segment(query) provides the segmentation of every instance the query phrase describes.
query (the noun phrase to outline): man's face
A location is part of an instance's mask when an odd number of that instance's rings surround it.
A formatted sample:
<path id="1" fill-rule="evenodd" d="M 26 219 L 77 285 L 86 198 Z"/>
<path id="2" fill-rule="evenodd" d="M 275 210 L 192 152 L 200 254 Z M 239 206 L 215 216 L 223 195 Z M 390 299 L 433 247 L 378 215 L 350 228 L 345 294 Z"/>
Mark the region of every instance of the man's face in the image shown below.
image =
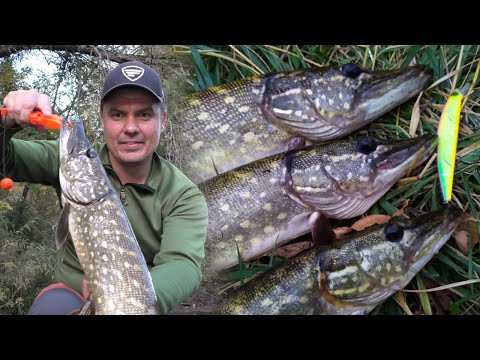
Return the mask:
<path id="1" fill-rule="evenodd" d="M 165 126 L 166 120 L 166 113 L 161 113 L 160 107 L 156 104 L 153 96 L 143 89 L 131 88 L 122 88 L 114 91 L 104 104 L 101 114 L 104 132 L 104 138 L 108 148 L 112 165 L 128 166 L 137 165 L 150 164 L 152 155 L 159 143 L 159 137 Z"/>

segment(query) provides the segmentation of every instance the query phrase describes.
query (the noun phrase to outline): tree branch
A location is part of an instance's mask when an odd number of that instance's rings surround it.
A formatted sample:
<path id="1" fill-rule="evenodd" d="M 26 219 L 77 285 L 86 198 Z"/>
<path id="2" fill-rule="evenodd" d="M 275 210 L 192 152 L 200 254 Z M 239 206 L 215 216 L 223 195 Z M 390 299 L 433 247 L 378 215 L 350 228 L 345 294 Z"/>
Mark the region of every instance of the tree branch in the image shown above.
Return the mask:
<path id="1" fill-rule="evenodd" d="M 167 61 L 173 59 L 173 55 L 163 55 L 152 58 L 149 56 L 133 54 L 127 54 L 108 51 L 95 45 L 0 45 L 0 58 L 6 57 L 20 52 L 26 50 L 46 50 L 58 52 L 64 51 L 74 54 L 83 54 L 96 57 L 109 59 L 111 61 L 119 63 L 136 60 L 136 61 L 147 62 L 152 65 L 159 65 L 163 64 Z"/>

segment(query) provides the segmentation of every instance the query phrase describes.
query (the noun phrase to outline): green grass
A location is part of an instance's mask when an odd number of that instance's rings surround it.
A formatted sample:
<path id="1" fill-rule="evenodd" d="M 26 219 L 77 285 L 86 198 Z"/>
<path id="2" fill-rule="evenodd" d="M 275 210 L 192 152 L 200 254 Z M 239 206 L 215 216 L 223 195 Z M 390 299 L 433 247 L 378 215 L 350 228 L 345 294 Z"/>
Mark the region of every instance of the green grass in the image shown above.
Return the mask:
<path id="1" fill-rule="evenodd" d="M 339 66 L 352 62 L 371 70 L 400 68 L 416 63 L 428 64 L 434 70 L 434 84 L 423 93 L 418 102 L 418 109 L 413 108 L 417 99 L 413 99 L 382 117 L 381 121 L 375 121 L 359 131 L 385 138 L 405 138 L 436 131 L 443 107 L 452 91 L 468 83 L 472 84 L 463 109 L 458 145 L 459 159 L 456 163 L 454 179 L 453 201 L 477 221 L 480 204 L 480 176 L 478 172 L 480 161 L 480 148 L 472 148 L 480 139 L 480 88 L 477 80 L 480 67 L 480 47 L 467 45 L 363 46 L 303 45 L 288 45 L 182 46 L 174 46 L 175 53 L 192 57 L 196 72 L 191 81 L 192 91 L 270 72 L 287 71 L 325 65 Z M 416 216 L 430 212 L 440 207 L 443 201 L 439 185 L 436 161 L 421 165 L 411 176 L 420 176 L 409 181 L 402 181 L 391 189 L 368 213 L 391 214 L 398 210 L 403 201 L 408 199 L 409 203 L 406 212 L 408 216 Z M 480 267 L 480 252 L 478 243 L 466 253 L 460 251 L 452 238 L 406 288 L 412 290 L 426 289 L 425 280 L 432 280 L 440 286 L 460 283 L 467 280 L 479 279 Z M 444 290 L 456 296 L 450 302 L 450 314 L 480 314 L 480 287 L 477 283 L 457 286 Z M 435 314 L 431 292 L 422 291 L 417 293 L 408 293 L 407 303 L 413 314 Z M 374 310 L 371 314 L 405 314 L 397 302 L 391 298 Z M 243 266 L 240 276 L 244 277 L 248 264 Z M 475 224 L 480 231 L 480 221 Z M 354 219 L 344 222 L 353 223 Z"/>

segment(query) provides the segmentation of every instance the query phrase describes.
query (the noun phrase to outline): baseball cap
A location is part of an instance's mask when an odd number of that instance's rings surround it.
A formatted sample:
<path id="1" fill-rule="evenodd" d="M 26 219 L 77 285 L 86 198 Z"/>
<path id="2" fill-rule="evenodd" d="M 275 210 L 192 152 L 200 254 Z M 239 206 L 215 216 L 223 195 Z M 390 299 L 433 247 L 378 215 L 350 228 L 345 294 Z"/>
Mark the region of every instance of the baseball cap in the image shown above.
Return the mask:
<path id="1" fill-rule="evenodd" d="M 146 89 L 162 102 L 164 102 L 164 96 L 161 79 L 157 72 L 149 66 L 137 61 L 129 61 L 119 65 L 109 72 L 105 80 L 101 96 L 102 101 L 109 93 L 118 88 L 124 86 L 137 86 Z"/>

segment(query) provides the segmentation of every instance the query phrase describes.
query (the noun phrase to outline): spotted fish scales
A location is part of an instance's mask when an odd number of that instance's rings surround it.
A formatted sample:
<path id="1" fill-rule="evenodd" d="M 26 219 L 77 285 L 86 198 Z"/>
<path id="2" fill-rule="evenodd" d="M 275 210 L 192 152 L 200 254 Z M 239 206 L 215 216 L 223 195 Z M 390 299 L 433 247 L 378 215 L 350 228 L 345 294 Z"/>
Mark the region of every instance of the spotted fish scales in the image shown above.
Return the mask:
<path id="1" fill-rule="evenodd" d="M 262 315 L 275 315 L 326 314 L 330 315 L 367 314 L 397 291 L 403 289 L 447 241 L 463 218 L 463 212 L 457 208 L 450 207 L 424 215 L 412 220 L 400 220 L 393 218 L 387 224 L 374 226 L 334 241 L 331 245 L 313 247 L 285 261 L 250 281 L 229 296 L 219 309 L 219 314 Z"/>
<path id="2" fill-rule="evenodd" d="M 128 315 L 145 314 L 159 314 L 157 300 L 149 270 L 120 200 L 109 180 L 98 155 L 90 144 L 85 134 L 83 123 L 79 118 L 71 129 L 64 119 L 60 133 L 60 167 L 59 174 L 62 193 L 63 210 L 59 221 L 57 233 L 57 246 L 61 247 L 70 235 L 87 280 L 95 315 L 109 315 L 124 314 Z"/>
<path id="3" fill-rule="evenodd" d="M 292 149 L 298 149 L 311 144 L 329 141 L 348 135 L 424 90 L 431 80 L 433 72 L 423 64 L 396 70 L 371 72 L 363 70 L 352 64 L 348 64 L 339 69 L 332 67 L 316 68 L 285 73 L 269 74 L 241 80 L 203 90 L 185 98 L 177 129 L 181 153 L 177 164 L 188 177 L 197 184 L 242 165 Z"/>
<path id="4" fill-rule="evenodd" d="M 238 168 L 199 184 L 199 187 L 206 197 L 210 220 L 207 234 L 205 264 L 206 274 L 230 267 L 238 263 L 237 245 L 241 257 L 244 261 L 260 255 L 270 249 L 311 231 L 320 212 L 329 218 L 340 219 L 351 218 L 363 214 L 401 178 L 412 164 L 419 165 L 433 152 L 436 137 L 431 133 L 416 138 L 386 141 L 368 137 L 355 140 L 338 141 L 284 155 L 275 155 Z"/>

